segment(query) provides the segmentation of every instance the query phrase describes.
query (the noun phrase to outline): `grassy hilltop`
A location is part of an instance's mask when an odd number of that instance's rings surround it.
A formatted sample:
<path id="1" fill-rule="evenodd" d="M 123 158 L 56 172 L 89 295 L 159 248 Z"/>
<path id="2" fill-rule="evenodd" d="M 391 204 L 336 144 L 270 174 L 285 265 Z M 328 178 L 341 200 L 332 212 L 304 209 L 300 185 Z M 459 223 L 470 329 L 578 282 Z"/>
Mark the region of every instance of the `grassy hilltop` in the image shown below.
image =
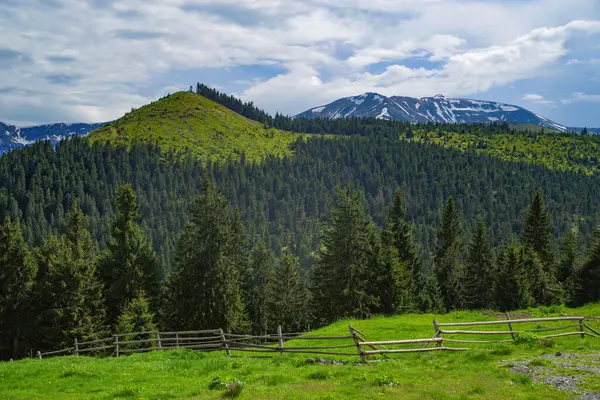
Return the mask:
<path id="1" fill-rule="evenodd" d="M 34 359 L 0 364 L 0 398 L 7 400 L 36 399 L 132 399 L 164 400 L 169 399 L 220 399 L 225 393 L 221 385 L 210 382 L 244 382 L 239 399 L 463 399 L 573 399 L 574 391 L 559 391 L 554 385 L 542 383 L 521 371 L 530 369 L 548 377 L 574 377 L 579 392 L 600 392 L 600 339 L 589 337 L 583 340 L 575 336 L 555 339 L 553 348 L 534 344 L 469 345 L 471 350 L 463 352 L 439 352 L 391 355 L 388 361 L 365 364 L 358 363 L 358 357 L 325 356 L 326 359 L 346 360 L 348 364 L 325 365 L 307 363 L 308 355 L 276 354 L 269 358 L 250 358 L 251 354 L 228 357 L 222 353 L 203 353 L 186 350 L 146 353 L 117 358 L 58 357 L 41 360 Z M 432 337 L 433 331 L 431 320 L 435 318 L 442 322 L 498 319 L 498 315 L 482 312 L 454 312 L 446 315 L 411 315 L 356 321 L 341 321 L 311 334 L 316 335 L 346 335 L 349 323 L 365 333 L 369 340 L 402 339 Z M 594 318 L 600 316 L 600 303 L 577 309 L 529 309 L 530 316 L 581 315 Z M 315 346 L 325 342 L 298 340 L 285 346 Z M 590 321 L 596 329 L 600 328 L 600 321 Z M 567 356 L 557 357 L 556 352 L 564 352 Z M 576 353 L 580 358 L 568 358 Z"/>
<path id="2" fill-rule="evenodd" d="M 284 155 L 291 154 L 290 146 L 300 135 L 280 130 L 267 128 L 260 123 L 246 118 L 202 96 L 186 92 L 178 92 L 128 113 L 110 124 L 90 133 L 89 140 L 93 142 L 109 142 L 120 145 L 129 145 L 134 142 L 157 143 L 161 148 L 182 151 L 188 149 L 201 160 L 217 160 L 238 159 L 243 152 L 249 161 L 257 161 L 268 155 Z"/>

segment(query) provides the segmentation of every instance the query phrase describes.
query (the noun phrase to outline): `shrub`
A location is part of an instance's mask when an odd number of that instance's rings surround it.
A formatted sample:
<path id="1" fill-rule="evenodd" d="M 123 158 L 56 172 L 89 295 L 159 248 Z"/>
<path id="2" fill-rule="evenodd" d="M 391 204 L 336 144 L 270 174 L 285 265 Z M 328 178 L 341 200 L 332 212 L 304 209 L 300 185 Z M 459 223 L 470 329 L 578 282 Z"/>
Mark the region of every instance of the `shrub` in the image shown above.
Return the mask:
<path id="1" fill-rule="evenodd" d="M 238 380 L 231 382 L 227 383 L 225 392 L 223 395 L 224 398 L 234 398 L 238 397 L 241 393 L 244 385 L 244 382 Z"/>
<path id="2" fill-rule="evenodd" d="M 504 356 L 512 354 L 514 350 L 513 348 L 507 345 L 497 345 L 491 350 L 491 354 L 500 356 Z"/>
<path id="3" fill-rule="evenodd" d="M 533 333 L 529 332 L 519 332 L 515 334 L 515 344 L 524 344 L 528 346 L 532 346 L 536 344 L 539 339 L 539 337 Z"/>
<path id="4" fill-rule="evenodd" d="M 376 378 L 376 384 L 379 386 L 385 387 L 389 387 L 394 386 L 399 384 L 397 380 L 393 377 L 386 375 L 378 375 Z"/>

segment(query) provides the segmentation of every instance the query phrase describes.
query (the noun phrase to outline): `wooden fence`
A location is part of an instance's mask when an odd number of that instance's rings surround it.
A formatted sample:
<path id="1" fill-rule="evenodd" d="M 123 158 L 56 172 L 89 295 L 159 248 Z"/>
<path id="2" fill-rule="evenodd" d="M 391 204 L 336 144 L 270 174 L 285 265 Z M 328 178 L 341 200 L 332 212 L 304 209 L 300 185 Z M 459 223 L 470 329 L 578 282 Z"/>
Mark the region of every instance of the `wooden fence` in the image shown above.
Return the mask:
<path id="1" fill-rule="evenodd" d="M 487 344 L 494 343 L 512 343 L 518 341 L 520 334 L 527 333 L 535 334 L 540 333 L 566 331 L 568 332 L 555 333 L 539 336 L 538 339 L 546 339 L 569 336 L 580 336 L 582 339 L 588 336 L 600 338 L 600 333 L 587 324 L 584 317 L 580 316 L 554 317 L 544 318 L 514 319 L 510 319 L 510 315 L 506 312 L 506 319 L 496 321 L 462 322 L 438 323 L 434 318 L 433 322 L 434 332 L 434 338 L 443 338 L 444 342 L 453 343 Z M 442 335 L 450 336 L 463 335 L 477 336 L 478 335 L 492 335 L 497 336 L 510 335 L 510 339 L 477 340 L 459 339 L 444 337 Z M 532 329 L 515 330 L 513 325 L 539 323 L 555 323 L 557 322 L 571 322 L 570 324 L 553 327 L 540 326 Z M 476 326 L 487 327 L 496 325 L 506 325 L 509 330 L 481 330 L 459 329 L 465 327 L 472 327 Z M 460 328 L 455 330 L 447 330 L 448 327 Z"/>
<path id="2" fill-rule="evenodd" d="M 183 348 L 201 351 L 224 351 L 229 357 L 233 353 L 278 353 L 287 353 L 345 356 L 359 356 L 364 363 L 369 356 L 382 355 L 385 359 L 390 354 L 438 351 L 463 351 L 469 348 L 445 346 L 446 343 L 469 343 L 476 344 L 514 342 L 521 332 L 549 332 L 579 328 L 575 331 L 547 335 L 540 338 L 550 338 L 574 335 L 600 337 L 600 334 L 586 323 L 584 317 L 564 317 L 511 320 L 507 313 L 507 319 L 498 321 L 439 323 L 433 319 L 435 335 L 431 338 L 373 341 L 369 341 L 365 334 L 349 325 L 349 335 L 331 336 L 316 336 L 307 332 L 283 333 L 280 325 L 275 334 L 253 335 L 226 333 L 221 329 L 167 332 L 156 331 L 115 334 L 107 338 L 89 341 L 79 341 L 75 339 L 72 347 L 56 351 L 37 353 L 38 358 L 63 355 L 118 356 L 125 354 L 158 350 L 165 350 Z M 558 321 L 570 321 L 574 324 L 550 328 L 545 327 L 518 331 L 513 329 L 513 325 L 523 323 L 556 322 Z M 448 338 L 441 335 L 449 336 L 460 335 L 512 335 L 511 339 L 503 340 L 472 340 Z M 450 327 L 491 326 L 489 325 L 507 325 L 509 330 L 505 331 L 479 330 L 445 330 Z M 435 347 L 428 346 L 435 343 Z"/>

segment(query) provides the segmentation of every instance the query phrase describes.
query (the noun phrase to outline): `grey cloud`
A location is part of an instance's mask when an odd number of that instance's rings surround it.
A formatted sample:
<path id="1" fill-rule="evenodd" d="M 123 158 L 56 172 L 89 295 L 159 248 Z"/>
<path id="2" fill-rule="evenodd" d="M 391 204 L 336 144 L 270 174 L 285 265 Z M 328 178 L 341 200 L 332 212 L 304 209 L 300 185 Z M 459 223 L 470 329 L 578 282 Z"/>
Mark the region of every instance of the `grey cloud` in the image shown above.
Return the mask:
<path id="1" fill-rule="evenodd" d="M 160 38 L 167 36 L 163 33 L 150 31 L 140 30 L 132 30 L 127 29 L 123 30 L 115 31 L 115 36 L 119 38 L 125 39 L 136 40 L 148 40 Z"/>
<path id="2" fill-rule="evenodd" d="M 63 85 L 71 85 L 77 83 L 81 78 L 78 76 L 63 74 L 51 74 L 46 76 L 45 75 L 46 82 L 47 81 L 52 84 Z"/>
<path id="3" fill-rule="evenodd" d="M 19 63 L 31 61 L 31 56 L 17 51 L 5 48 L 0 48 L 0 68 L 7 68 Z"/>
<path id="4" fill-rule="evenodd" d="M 69 63 L 77 61 L 77 59 L 73 57 L 67 56 L 50 56 L 46 58 L 47 60 L 53 63 L 61 64 L 65 63 Z"/>

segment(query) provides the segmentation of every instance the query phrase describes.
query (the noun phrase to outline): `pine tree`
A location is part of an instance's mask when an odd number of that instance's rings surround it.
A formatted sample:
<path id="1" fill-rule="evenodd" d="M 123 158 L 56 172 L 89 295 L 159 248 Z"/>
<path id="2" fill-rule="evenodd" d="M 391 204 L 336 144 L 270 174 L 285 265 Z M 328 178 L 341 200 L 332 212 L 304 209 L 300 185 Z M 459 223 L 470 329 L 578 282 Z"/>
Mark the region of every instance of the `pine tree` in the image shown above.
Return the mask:
<path id="1" fill-rule="evenodd" d="M 8 350 L 0 354 L 0 359 L 16 358 L 21 350 L 19 345 L 26 323 L 25 319 L 30 300 L 30 294 L 37 268 L 36 262 L 23 238 L 19 222 L 13 222 L 7 217 L 4 224 L 0 226 L 0 347 Z"/>
<path id="2" fill-rule="evenodd" d="M 124 185 L 119 188 L 116 201 L 117 217 L 111 228 L 111 235 L 99 263 L 99 271 L 104 283 L 108 315 L 110 321 L 113 325 L 126 304 L 137 296 L 138 292 L 143 291 L 148 296 L 151 311 L 155 312 L 159 306 L 162 276 L 156 254 L 138 224 L 140 222 L 139 207 L 131 185 Z"/>
<path id="3" fill-rule="evenodd" d="M 34 332 L 38 334 L 38 348 L 48 350 L 72 345 L 75 338 L 82 340 L 94 340 L 106 333 L 104 301 L 102 295 L 102 287 L 96 276 L 97 247 L 87 228 L 87 219 L 75 201 L 72 210 L 66 215 L 66 233 L 60 238 L 50 236 L 37 253 L 39 268 L 38 275 L 34 289 L 38 319 Z"/>
<path id="4" fill-rule="evenodd" d="M 338 201 L 333 205 L 327 227 L 323 230 L 322 243 L 318 253 L 317 264 L 313 278 L 314 286 L 313 296 L 316 316 L 324 323 L 331 322 L 338 318 L 349 317 L 365 318 L 370 315 L 377 302 L 376 298 L 369 294 L 369 287 L 372 277 L 372 272 L 368 268 L 372 260 L 373 254 L 372 242 L 369 237 L 371 221 L 365 212 L 362 197 L 363 192 L 337 188 Z"/>
<path id="5" fill-rule="evenodd" d="M 206 178 L 202 193 L 191 207 L 189 219 L 177 243 L 174 267 L 169 277 L 166 293 L 166 301 L 163 317 L 165 324 L 172 329 L 209 329 L 222 328 L 228 331 L 246 331 L 249 327 L 243 301 L 242 276 L 236 262 L 245 251 L 239 223 L 229 202 L 218 192 L 211 181 Z"/>
<path id="6" fill-rule="evenodd" d="M 432 272 L 424 276 L 424 285 L 423 289 L 419 295 L 420 311 L 428 313 L 439 313 L 444 312 L 445 306 L 438 283 L 436 275 Z"/>
<path id="7" fill-rule="evenodd" d="M 271 250 L 268 250 L 264 242 L 260 241 L 254 249 L 251 258 L 251 266 L 245 280 L 245 299 L 253 334 L 260 335 L 273 331 L 273 324 L 270 323 L 271 317 L 268 306 L 268 288 L 269 280 L 276 264 L 276 260 Z"/>
<path id="8" fill-rule="evenodd" d="M 121 340 L 126 341 L 145 340 L 154 337 L 153 335 L 144 334 L 144 332 L 152 332 L 158 330 L 154 321 L 155 315 L 150 311 L 149 302 L 144 293 L 140 291 L 136 295 L 136 297 L 129 301 L 125 306 L 117 319 L 116 327 L 117 333 L 122 334 L 132 333 L 132 335 L 123 336 Z M 150 341 L 148 344 L 137 344 L 138 347 L 154 347 Z"/>
<path id="9" fill-rule="evenodd" d="M 552 240 L 551 221 L 544 204 L 541 191 L 537 191 L 534 196 L 533 200 L 525 215 L 523 225 L 523 242 L 524 246 L 529 248 L 536 252 L 543 264 L 545 273 L 549 275 L 549 280 L 555 280 L 556 275 L 554 264 L 554 252 L 552 246 Z"/>
<path id="10" fill-rule="evenodd" d="M 286 252 L 271 272 L 268 284 L 267 295 L 267 301 L 269 312 L 269 318 L 272 322 L 272 327 L 280 325 L 284 331 L 290 332 L 301 331 L 306 325 L 309 319 L 308 306 L 309 297 L 308 292 L 300 275 L 300 267 L 298 258 Z"/>
<path id="11" fill-rule="evenodd" d="M 453 198 L 449 198 L 442 216 L 442 221 L 437 233 L 437 246 L 435 256 L 435 270 L 445 307 L 448 310 L 462 308 L 465 304 L 464 273 L 464 267 L 462 263 L 462 254 L 463 248 L 461 234 L 462 236 L 461 219 Z"/>
<path id="12" fill-rule="evenodd" d="M 374 275 L 371 294 L 379 299 L 379 304 L 378 311 L 388 315 L 399 313 L 408 313 L 416 310 L 418 302 L 417 298 L 417 294 L 414 289 L 412 272 L 407 266 L 407 262 L 398 257 L 398 251 L 395 245 L 393 232 L 388 230 L 383 230 L 379 239 L 374 247 L 376 248 L 373 269 Z"/>
<path id="13" fill-rule="evenodd" d="M 496 299 L 496 304 L 501 311 L 505 311 L 526 308 L 534 304 L 534 299 L 531 292 L 531 288 L 527 270 L 523 258 L 525 249 L 517 244 L 513 237 L 502 251 L 498 260 L 496 279 L 493 287 Z"/>
<path id="14" fill-rule="evenodd" d="M 576 229 L 571 229 L 564 238 L 562 248 L 562 254 L 557 274 L 557 278 L 560 284 L 562 284 L 565 294 L 565 301 L 569 304 L 571 304 L 574 298 L 577 273 L 580 267 L 581 248 L 580 241 L 580 235 Z"/>
<path id="15" fill-rule="evenodd" d="M 600 300 L 600 225 L 593 232 L 588 249 L 586 259 L 584 263 L 578 270 L 576 274 L 575 294 L 574 303 L 580 305 Z"/>
<path id="16" fill-rule="evenodd" d="M 393 204 L 388 217 L 388 229 L 392 231 L 394 244 L 398 253 L 398 257 L 404 265 L 404 267 L 410 274 L 407 281 L 404 285 L 409 291 L 412 298 L 416 300 L 423 286 L 422 279 L 421 262 L 419 258 L 417 248 L 413 240 L 411 230 L 411 225 L 406 221 L 407 215 L 406 206 L 403 193 L 398 190 L 395 195 Z"/>
<path id="17" fill-rule="evenodd" d="M 485 224 L 483 219 L 480 215 L 477 220 L 476 229 L 472 237 L 469 247 L 466 265 L 465 284 L 466 304 L 468 308 L 475 309 L 492 306 L 493 298 L 491 295 L 493 280 L 493 259 L 492 250 L 487 236 Z"/>

